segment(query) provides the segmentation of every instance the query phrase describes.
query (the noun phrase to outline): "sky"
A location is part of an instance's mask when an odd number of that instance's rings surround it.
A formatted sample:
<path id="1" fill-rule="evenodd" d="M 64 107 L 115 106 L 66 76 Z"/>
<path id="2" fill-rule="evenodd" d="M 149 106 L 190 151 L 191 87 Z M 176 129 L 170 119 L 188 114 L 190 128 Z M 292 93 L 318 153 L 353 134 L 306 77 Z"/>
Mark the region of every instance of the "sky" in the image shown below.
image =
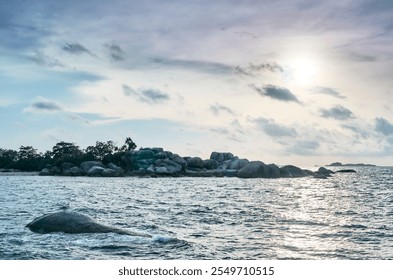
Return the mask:
<path id="1" fill-rule="evenodd" d="M 145 1 L 123 0 L 67 0 L 61 1 L 39 0 L 5 0 L 0 2 L 0 147 L 17 150 L 21 145 L 32 146 L 43 152 L 50 149 L 59 141 L 72 142 L 84 148 L 98 141 L 112 140 L 120 145 L 130 136 L 139 147 L 161 147 L 184 156 L 209 158 L 211 151 L 228 151 L 240 157 L 271 163 L 305 166 L 322 165 L 337 161 L 348 163 L 362 162 L 393 166 L 393 78 L 393 0 L 340 0 L 334 1 L 284 0 L 271 1 L 257 0 L 191 0 Z"/>

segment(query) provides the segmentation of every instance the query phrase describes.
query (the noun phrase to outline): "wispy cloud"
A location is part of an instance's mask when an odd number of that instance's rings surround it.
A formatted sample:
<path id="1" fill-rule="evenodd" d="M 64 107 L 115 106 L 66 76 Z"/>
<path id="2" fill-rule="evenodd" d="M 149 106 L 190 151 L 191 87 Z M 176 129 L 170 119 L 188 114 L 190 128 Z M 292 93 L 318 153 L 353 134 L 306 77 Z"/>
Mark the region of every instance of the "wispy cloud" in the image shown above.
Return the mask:
<path id="1" fill-rule="evenodd" d="M 52 100 L 47 99 L 41 96 L 38 96 L 36 100 L 31 103 L 28 107 L 23 110 L 23 112 L 27 112 L 40 113 L 44 112 L 45 113 L 51 112 L 62 111 L 64 110 L 61 105 L 57 102 Z"/>
<path id="2" fill-rule="evenodd" d="M 66 43 L 63 47 L 62 49 L 67 52 L 71 54 L 80 55 L 84 54 L 88 54 L 92 56 L 95 56 L 92 52 L 85 47 L 79 43 Z"/>
<path id="3" fill-rule="evenodd" d="M 265 71 L 282 73 L 284 72 L 284 68 L 280 65 L 275 62 L 271 62 L 269 63 L 264 63 L 256 64 L 250 63 L 247 67 L 243 67 L 239 66 L 235 67 L 235 73 L 243 75 L 253 76 L 257 74 L 262 71 Z"/>
<path id="4" fill-rule="evenodd" d="M 216 103 L 210 106 L 210 110 L 212 111 L 214 115 L 218 115 L 224 112 L 231 115 L 235 115 L 236 114 L 233 110 L 226 106 Z"/>
<path id="5" fill-rule="evenodd" d="M 43 51 L 39 50 L 34 50 L 33 54 L 31 56 L 27 57 L 32 61 L 38 65 L 42 66 L 51 67 L 64 67 L 64 65 L 58 60 L 54 58 L 47 56 Z"/>
<path id="6" fill-rule="evenodd" d="M 293 137 L 297 136 L 297 132 L 294 128 L 276 123 L 273 119 L 262 118 L 258 118 L 254 120 L 254 121 L 263 132 L 272 137 Z"/>
<path id="7" fill-rule="evenodd" d="M 377 61 L 377 57 L 373 55 L 367 54 L 363 54 L 355 52 L 349 52 L 348 54 L 349 58 L 355 61 L 362 62 L 373 62 Z"/>
<path id="8" fill-rule="evenodd" d="M 123 85 L 123 91 L 124 95 L 129 96 L 135 97 L 138 101 L 150 104 L 159 104 L 164 102 L 170 99 L 170 95 L 157 89 L 150 88 L 148 89 L 140 89 L 136 90 L 127 85 Z"/>
<path id="9" fill-rule="evenodd" d="M 352 111 L 340 105 L 337 105 L 329 109 L 320 109 L 321 116 L 325 118 L 332 118 L 338 120 L 345 120 L 349 119 L 354 118 Z"/>
<path id="10" fill-rule="evenodd" d="M 180 68 L 193 71 L 205 72 L 213 74 L 228 74 L 233 73 L 233 67 L 229 65 L 221 63 L 209 61 L 187 60 L 176 59 L 164 58 L 158 58 L 156 57 L 151 60 L 158 65 L 162 65 L 167 67 Z"/>
<path id="11" fill-rule="evenodd" d="M 347 124 L 343 124 L 342 127 L 349 130 L 353 132 L 358 136 L 362 137 L 363 138 L 368 138 L 370 136 L 370 132 L 360 127 L 353 125 Z"/>
<path id="12" fill-rule="evenodd" d="M 393 124 L 391 123 L 387 120 L 383 118 L 376 118 L 375 121 L 375 130 L 378 132 L 383 134 L 387 136 L 393 135 Z"/>
<path id="13" fill-rule="evenodd" d="M 266 85 L 262 87 L 258 87 L 254 85 L 251 85 L 251 89 L 252 88 L 258 93 L 263 96 L 266 96 L 271 98 L 274 99 L 287 102 L 295 102 L 300 103 L 296 96 L 288 89 L 286 88 L 280 87 L 273 85 Z"/>
<path id="14" fill-rule="evenodd" d="M 333 88 L 327 87 L 315 87 L 310 90 L 312 93 L 319 94 L 323 94 L 332 96 L 338 98 L 343 99 L 347 98 L 346 97 L 342 95 L 339 91 Z"/>
<path id="15" fill-rule="evenodd" d="M 126 56 L 125 52 L 123 50 L 119 45 L 112 42 L 113 43 L 107 44 L 105 44 L 105 48 L 109 51 L 109 55 L 112 61 L 121 61 L 125 60 Z"/>
<path id="16" fill-rule="evenodd" d="M 73 121 L 88 125 L 90 125 L 91 124 L 89 120 L 86 119 L 75 113 L 70 113 L 69 115 L 68 113 L 68 118 L 72 120 Z"/>

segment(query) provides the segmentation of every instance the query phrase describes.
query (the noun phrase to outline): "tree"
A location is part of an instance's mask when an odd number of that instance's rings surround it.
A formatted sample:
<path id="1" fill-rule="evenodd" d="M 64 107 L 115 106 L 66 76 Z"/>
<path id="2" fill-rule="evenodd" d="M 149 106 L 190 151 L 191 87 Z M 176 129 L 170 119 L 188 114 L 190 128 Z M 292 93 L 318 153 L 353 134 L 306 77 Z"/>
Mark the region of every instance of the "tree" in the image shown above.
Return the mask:
<path id="1" fill-rule="evenodd" d="M 86 155 L 93 157 L 96 160 L 100 160 L 101 162 L 104 158 L 109 157 L 118 149 L 114 144 L 114 142 L 110 140 L 111 141 L 103 142 L 97 141 L 95 146 L 88 146 L 85 150 Z"/>
<path id="2" fill-rule="evenodd" d="M 29 160 L 37 158 L 40 155 L 37 153 L 37 149 L 36 149 L 31 146 L 20 146 L 18 154 L 18 156 L 17 156 L 19 161 L 22 160 Z"/>
<path id="3" fill-rule="evenodd" d="M 17 160 L 18 152 L 10 149 L 4 149 L 0 148 L 0 167 L 3 168 L 14 168 Z"/>
<path id="4" fill-rule="evenodd" d="M 20 146 L 17 156 L 17 160 L 16 167 L 21 170 L 26 171 L 34 171 L 39 170 L 40 164 L 40 162 L 42 158 L 42 154 L 37 153 L 37 149 L 36 149 L 31 146 Z"/>
<path id="5" fill-rule="evenodd" d="M 59 165 L 65 162 L 70 162 L 76 164 L 80 164 L 83 160 L 84 153 L 83 155 L 83 153 L 78 146 L 73 143 L 72 143 L 61 141 L 54 146 L 52 150 L 52 156 L 54 160 L 56 165 Z"/>
<path id="6" fill-rule="evenodd" d="M 132 137 L 127 137 L 125 141 L 125 144 L 118 150 L 123 151 L 130 151 L 134 150 L 137 146 L 131 138 Z"/>

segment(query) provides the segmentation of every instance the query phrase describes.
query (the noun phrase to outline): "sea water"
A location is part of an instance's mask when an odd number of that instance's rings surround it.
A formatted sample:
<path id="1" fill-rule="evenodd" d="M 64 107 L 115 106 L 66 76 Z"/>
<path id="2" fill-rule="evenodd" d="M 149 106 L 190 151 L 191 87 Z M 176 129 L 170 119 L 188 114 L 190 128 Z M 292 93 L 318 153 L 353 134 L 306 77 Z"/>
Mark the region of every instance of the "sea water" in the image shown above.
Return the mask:
<path id="1" fill-rule="evenodd" d="M 393 167 L 356 167 L 357 173 L 337 173 L 327 179 L 304 178 L 256 179 L 222 178 L 138 178 L 134 177 L 112 178 L 22 176 L 13 174 L 1 174 L 0 179 L 0 259 L 91 259 L 261 259 L 393 259 Z M 62 233 L 40 234 L 32 232 L 24 226 L 36 217 L 61 210 L 76 211 L 90 216 L 104 224 L 150 234 L 152 238 L 119 235 L 114 233 L 70 234 Z"/>

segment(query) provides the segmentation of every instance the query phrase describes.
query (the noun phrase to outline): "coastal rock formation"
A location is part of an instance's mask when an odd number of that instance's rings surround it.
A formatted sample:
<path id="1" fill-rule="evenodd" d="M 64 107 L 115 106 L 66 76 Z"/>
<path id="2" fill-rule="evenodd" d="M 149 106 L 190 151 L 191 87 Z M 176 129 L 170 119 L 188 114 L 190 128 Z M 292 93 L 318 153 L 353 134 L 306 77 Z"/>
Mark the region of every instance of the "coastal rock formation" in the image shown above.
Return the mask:
<path id="1" fill-rule="evenodd" d="M 75 166 L 71 163 L 63 163 L 61 167 L 53 166 L 47 166 L 41 171 L 40 175 L 47 176 L 53 175 L 74 176 L 108 177 L 131 176 L 144 176 L 153 177 L 163 176 L 218 177 L 260 178 L 294 178 L 310 176 L 317 178 L 325 179 L 331 176 L 334 172 L 323 167 L 314 172 L 291 165 L 280 167 L 274 164 L 266 164 L 261 161 L 250 161 L 244 158 L 241 159 L 229 152 L 212 152 L 209 159 L 203 159 L 199 157 L 182 157 L 177 154 L 167 151 L 162 148 L 152 147 L 154 148 L 143 148 L 139 150 L 125 152 L 121 159 L 125 168 L 123 168 L 112 163 L 105 165 L 101 162 L 97 161 L 88 161 L 81 163 L 79 167 Z"/>

